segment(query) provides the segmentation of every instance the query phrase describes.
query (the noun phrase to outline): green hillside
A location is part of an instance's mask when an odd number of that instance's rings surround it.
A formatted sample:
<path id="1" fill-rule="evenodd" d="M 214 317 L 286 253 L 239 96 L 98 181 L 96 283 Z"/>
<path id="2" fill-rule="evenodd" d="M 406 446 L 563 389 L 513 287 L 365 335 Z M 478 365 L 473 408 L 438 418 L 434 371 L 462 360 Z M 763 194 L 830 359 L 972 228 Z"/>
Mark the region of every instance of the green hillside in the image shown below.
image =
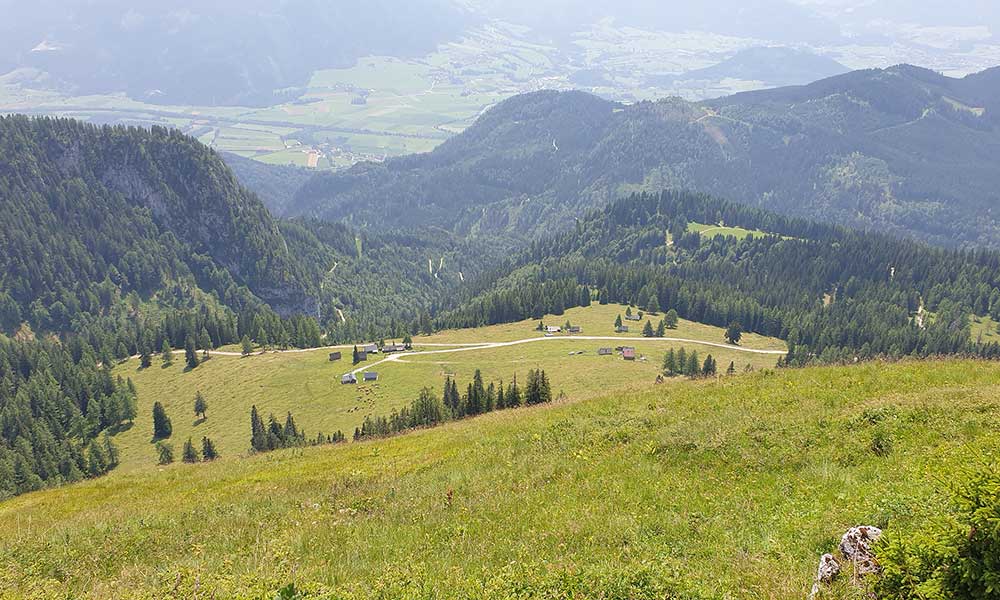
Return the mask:
<path id="1" fill-rule="evenodd" d="M 278 452 L 208 464 L 170 466 L 154 471 L 118 471 L 100 480 L 23 496 L 0 504 L 0 595 L 5 598 L 272 597 L 290 582 L 308 598 L 673 598 L 716 597 L 799 599 L 807 594 L 819 555 L 834 548 L 844 530 L 860 523 L 879 525 L 899 536 L 943 510 L 949 481 L 1000 449 L 999 368 L 990 362 L 946 361 L 800 369 L 665 386 L 543 408 L 508 411 L 395 438 L 343 446 Z M 859 598 L 846 584 L 848 576 L 824 598 Z"/>
<path id="2" fill-rule="evenodd" d="M 151 440 L 153 403 L 162 402 L 173 424 L 172 442 L 178 452 L 186 438 L 211 438 L 223 456 L 234 457 L 249 453 L 249 414 L 255 404 L 265 417 L 272 413 L 283 420 L 289 411 L 311 439 L 319 432 L 329 435 L 340 430 L 350 435 L 368 417 L 385 416 L 410 404 L 425 386 L 440 394 L 447 376 L 454 378 L 463 389 L 480 369 L 486 382 L 509 384 L 515 375 L 523 384 L 530 369 L 545 369 L 555 394 L 578 400 L 604 394 L 610 390 L 649 389 L 662 371 L 664 354 L 671 348 L 699 352 L 702 361 L 710 353 L 725 370 L 732 361 L 741 373 L 749 366 L 754 369 L 773 368 L 787 347 L 779 340 L 749 333 L 739 347 L 726 347 L 722 329 L 682 320 L 668 335 L 688 342 L 640 338 L 639 333 L 615 334 L 614 320 L 627 306 L 596 306 L 572 309 L 562 315 L 545 317 L 545 322 L 562 324 L 569 321 L 584 328 L 581 336 L 542 337 L 535 320 L 475 329 L 447 331 L 414 338 L 414 351 L 399 356 L 400 360 L 378 364 L 387 357 L 379 354 L 356 366 L 351 365 L 351 347 L 340 348 L 346 360 L 329 362 L 330 349 L 263 354 L 246 357 L 217 354 L 193 371 L 186 368 L 180 358 L 167 368 L 158 358 L 150 368 L 141 369 L 137 358 L 118 366 L 113 373 L 131 379 L 139 395 L 136 424 L 115 437 L 123 470 L 150 470 L 157 464 L 157 451 Z M 357 386 L 341 385 L 342 374 L 357 369 L 379 372 L 380 381 Z M 630 363 L 617 356 L 597 356 L 598 347 L 635 346 L 641 359 Z M 194 393 L 201 392 L 209 402 L 208 419 L 202 420 L 193 413 Z M 489 347 L 488 344 L 535 340 L 512 346 Z M 610 338 L 601 340 L 578 339 L 584 335 Z M 467 344 L 483 344 L 478 348 L 468 348 Z"/>
<path id="3" fill-rule="evenodd" d="M 791 215 L 911 236 L 946 246 L 1000 245 L 1000 231 L 989 210 L 998 203 L 996 170 L 991 159 L 1000 143 L 997 124 L 1000 71 L 994 69 L 956 80 L 927 70 L 904 65 L 881 70 L 856 71 L 807 85 L 742 94 L 695 104 L 675 98 L 622 105 L 579 92 L 540 92 L 513 97 L 483 115 L 473 126 L 427 154 L 392 159 L 380 164 L 359 165 L 343 172 L 317 174 L 285 209 L 288 214 L 308 214 L 375 227 L 409 224 L 431 224 L 456 231 L 502 233 L 518 237 L 566 228 L 581 211 L 603 205 L 630 191 L 693 190 Z"/>

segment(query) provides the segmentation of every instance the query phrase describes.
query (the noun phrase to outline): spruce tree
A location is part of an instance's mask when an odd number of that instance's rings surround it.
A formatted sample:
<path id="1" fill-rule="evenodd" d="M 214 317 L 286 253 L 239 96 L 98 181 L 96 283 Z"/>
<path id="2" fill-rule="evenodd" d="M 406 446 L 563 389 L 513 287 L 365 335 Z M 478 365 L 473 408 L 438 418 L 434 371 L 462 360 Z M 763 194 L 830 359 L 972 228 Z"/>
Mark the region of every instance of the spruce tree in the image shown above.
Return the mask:
<path id="1" fill-rule="evenodd" d="M 540 370 L 539 375 L 539 403 L 549 403 L 553 400 L 549 380 L 544 370 Z"/>
<path id="2" fill-rule="evenodd" d="M 146 369 L 152 366 L 152 355 L 148 350 L 144 348 L 140 354 L 140 369 Z"/>
<path id="3" fill-rule="evenodd" d="M 660 308 L 657 296 L 655 293 L 651 294 L 647 303 L 646 308 L 647 312 L 654 315 L 660 312 Z"/>
<path id="4" fill-rule="evenodd" d="M 687 365 L 688 365 L 686 349 L 683 347 L 681 347 L 677 354 L 677 374 L 682 375 L 687 374 Z"/>
<path id="5" fill-rule="evenodd" d="M 106 431 L 103 436 L 102 444 L 107 462 L 108 470 L 117 467 L 119 463 L 119 452 L 117 448 L 114 444 L 109 434 Z"/>
<path id="6" fill-rule="evenodd" d="M 251 441 L 251 447 L 254 452 L 265 452 L 269 450 L 268 445 L 267 431 L 257 409 L 256 405 L 253 405 L 251 412 L 251 430 L 252 434 Z"/>
<path id="7" fill-rule="evenodd" d="M 197 391 L 194 401 L 194 411 L 195 415 L 199 417 L 203 420 L 207 419 L 207 402 L 203 395 L 200 391 Z"/>
<path id="8" fill-rule="evenodd" d="M 216 460 L 219 456 L 214 444 L 209 438 L 203 436 L 202 443 L 202 458 L 204 462 L 208 462 Z"/>
<path id="9" fill-rule="evenodd" d="M 655 332 L 651 323 L 648 319 L 645 324 L 642 332 L 642 336 L 649 338 L 654 337 Z"/>
<path id="10" fill-rule="evenodd" d="M 541 402 L 541 384 L 539 371 L 533 370 L 529 370 L 527 383 L 525 390 L 525 405 L 534 405 Z"/>
<path id="11" fill-rule="evenodd" d="M 194 369 L 199 366 L 200 362 L 197 352 L 195 341 L 193 336 L 189 335 L 186 339 L 185 344 L 185 352 L 186 364 L 189 369 Z"/>
<path id="12" fill-rule="evenodd" d="M 714 359 L 710 353 L 706 358 L 703 365 L 702 370 L 702 375 L 706 377 L 713 376 L 715 375 L 717 370 Z"/>
<path id="13" fill-rule="evenodd" d="M 679 319 L 677 311 L 674 309 L 670 309 L 666 314 L 664 319 L 667 329 L 676 329 L 678 326 Z"/>
<path id="14" fill-rule="evenodd" d="M 658 323 L 654 337 L 661 338 L 665 337 L 666 331 L 666 327 L 665 322 L 662 318 Z"/>
<path id="15" fill-rule="evenodd" d="M 285 436 L 286 445 L 295 445 L 301 442 L 301 433 L 298 429 L 290 410 L 287 414 L 285 424 L 283 428 L 283 432 Z"/>
<path id="16" fill-rule="evenodd" d="M 271 413 L 269 417 L 267 432 L 267 449 L 272 450 L 285 447 L 286 443 L 286 438 L 284 430 L 280 422 L 278 422 L 273 413 Z"/>
<path id="17" fill-rule="evenodd" d="M 742 327 L 739 323 L 734 321 L 729 324 L 724 336 L 729 343 L 735 345 L 739 343 L 742 338 Z"/>
<path id="18" fill-rule="evenodd" d="M 88 465 L 87 472 L 90 477 L 97 477 L 105 473 L 108 469 L 107 458 L 101 446 L 95 440 L 91 440 L 87 447 Z"/>
<path id="19" fill-rule="evenodd" d="M 182 462 L 192 464 L 199 461 L 198 453 L 193 444 L 191 438 L 188 438 L 183 447 L 182 456 Z"/>
<path id="20" fill-rule="evenodd" d="M 173 361 L 173 354 L 172 349 L 168 340 L 164 339 L 161 349 L 161 355 L 162 361 L 165 366 L 171 365 Z"/>
<path id="21" fill-rule="evenodd" d="M 172 424 L 162 404 L 158 400 L 154 405 L 152 412 L 153 420 L 153 438 L 157 440 L 169 438 L 172 434 Z"/>
<path id="22" fill-rule="evenodd" d="M 700 374 L 701 368 L 697 351 L 692 351 L 688 356 L 688 360 L 685 374 L 691 377 L 696 377 Z"/>
<path id="23" fill-rule="evenodd" d="M 522 395 L 517 383 L 517 378 L 515 373 L 510 387 L 507 392 L 506 401 L 507 406 L 511 408 L 517 408 L 521 406 L 523 402 Z"/>
<path id="24" fill-rule="evenodd" d="M 241 354 L 245 357 L 250 355 L 253 351 L 253 345 L 248 335 L 244 335 L 241 341 Z"/>
<path id="25" fill-rule="evenodd" d="M 408 350 L 412 349 L 413 343 L 412 336 L 408 333 L 406 333 L 402 341 L 404 348 Z"/>
<path id="26" fill-rule="evenodd" d="M 472 386 L 469 392 L 468 413 L 472 415 L 478 415 L 485 411 L 486 395 L 481 371 L 478 368 L 475 372 Z"/>
<path id="27" fill-rule="evenodd" d="M 353 349 L 353 364 L 356 365 L 360 362 L 360 355 L 359 350 L 357 345 L 355 345 Z"/>
<path id="28" fill-rule="evenodd" d="M 734 375 L 736 372 L 735 362 L 733 361 L 732 360 L 727 370 L 727 375 Z"/>
<path id="29" fill-rule="evenodd" d="M 173 449 L 172 445 L 166 442 L 161 441 L 156 443 L 156 447 L 158 454 L 158 465 L 167 465 L 173 463 L 174 459 Z"/>
<path id="30" fill-rule="evenodd" d="M 623 321 L 621 316 L 619 313 L 616 318 L 614 325 L 615 325 L 616 330 L 620 329 L 623 325 Z"/>
<path id="31" fill-rule="evenodd" d="M 664 360 L 663 371 L 669 376 L 673 376 L 677 374 L 677 360 L 675 352 L 672 347 L 667 353 Z"/>

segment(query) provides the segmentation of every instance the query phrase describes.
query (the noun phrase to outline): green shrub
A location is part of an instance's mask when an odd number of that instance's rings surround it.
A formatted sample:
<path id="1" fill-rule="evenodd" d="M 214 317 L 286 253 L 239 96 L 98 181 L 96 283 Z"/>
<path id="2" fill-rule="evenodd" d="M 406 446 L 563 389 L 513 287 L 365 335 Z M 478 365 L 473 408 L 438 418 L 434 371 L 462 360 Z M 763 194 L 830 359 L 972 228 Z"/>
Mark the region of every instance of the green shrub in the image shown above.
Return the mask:
<path id="1" fill-rule="evenodd" d="M 883 572 L 877 584 L 877 597 L 885 599 L 913 600 L 1000 600 L 1000 472 L 993 466 L 973 476 L 956 490 L 954 511 L 934 522 L 926 529 L 903 539 L 888 534 L 876 550 Z"/>

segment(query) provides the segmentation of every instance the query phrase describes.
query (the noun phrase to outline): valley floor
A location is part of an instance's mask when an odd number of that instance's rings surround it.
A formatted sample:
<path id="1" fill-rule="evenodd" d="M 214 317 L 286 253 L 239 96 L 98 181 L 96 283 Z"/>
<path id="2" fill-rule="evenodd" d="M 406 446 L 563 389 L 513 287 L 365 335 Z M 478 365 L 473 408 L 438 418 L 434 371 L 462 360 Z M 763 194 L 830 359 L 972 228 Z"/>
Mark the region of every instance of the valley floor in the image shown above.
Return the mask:
<path id="1" fill-rule="evenodd" d="M 819 555 L 834 548 L 843 530 L 861 523 L 885 526 L 888 532 L 906 531 L 943 509 L 949 484 L 1000 451 L 1000 364 L 957 360 L 783 370 L 592 395 L 590 399 L 537 408 L 512 410 L 384 440 L 273 453 L 206 464 L 119 470 L 101 479 L 17 497 L 0 505 L 0 598 L 272 598 L 290 582 L 308 598 L 658 598 L 705 597 L 799 599 L 807 595 Z M 846 587 L 834 587 L 828 598 L 860 597 Z"/>

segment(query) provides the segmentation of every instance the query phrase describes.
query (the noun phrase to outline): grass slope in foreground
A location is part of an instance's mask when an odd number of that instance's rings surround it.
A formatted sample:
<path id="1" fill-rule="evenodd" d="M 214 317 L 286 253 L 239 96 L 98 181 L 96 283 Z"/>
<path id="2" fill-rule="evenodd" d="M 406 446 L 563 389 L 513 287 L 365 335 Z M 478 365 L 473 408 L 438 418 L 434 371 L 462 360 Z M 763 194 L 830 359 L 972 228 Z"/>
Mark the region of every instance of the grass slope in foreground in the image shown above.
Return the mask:
<path id="1" fill-rule="evenodd" d="M 798 599 L 806 596 L 819 554 L 832 548 L 846 527 L 871 522 L 902 533 L 943 508 L 946 487 L 964 467 L 1000 451 L 1000 364 L 966 361 L 858 365 L 759 373 L 714 381 L 690 382 L 545 408 L 508 411 L 386 440 L 273 453 L 242 460 L 115 475 L 69 487 L 25 495 L 0 505 L 0 597 L 183 598 L 200 597 L 270 598 L 289 581 L 321 598 L 672 598 L 687 590 L 708 597 Z M 828 598 L 857 598 L 848 588 L 835 588 Z"/>
<path id="2" fill-rule="evenodd" d="M 198 443 L 204 435 L 215 441 L 223 459 L 236 458 L 250 449 L 250 410 L 256 404 L 265 419 L 273 412 L 282 422 L 288 410 L 310 437 L 321 431 L 328 435 L 342 429 L 349 437 L 367 415 L 388 416 L 392 411 L 409 405 L 427 385 L 440 397 L 446 375 L 456 377 L 463 393 L 478 368 L 488 382 L 503 380 L 506 385 L 516 373 L 522 386 L 530 369 L 545 368 L 557 397 L 561 391 L 574 401 L 617 390 L 650 388 L 662 368 L 663 356 L 669 347 L 697 350 L 702 359 L 710 352 L 724 371 L 733 360 L 741 372 L 748 363 L 756 369 L 774 367 L 779 357 L 689 343 L 627 339 L 623 334 L 620 342 L 545 338 L 536 330 L 537 320 L 520 323 L 446 332 L 414 339 L 417 352 L 402 355 L 400 361 L 375 365 L 381 354 L 353 368 L 350 348 L 344 350 L 345 361 L 330 363 L 327 350 L 256 355 L 245 358 L 217 355 L 193 371 L 186 371 L 182 355 L 176 356 L 173 365 L 165 369 L 157 356 L 149 369 L 141 370 L 137 359 L 117 367 L 115 374 L 133 378 L 139 393 L 138 417 L 133 427 L 114 438 L 121 452 L 121 470 L 156 468 L 157 450 L 151 442 L 153 402 L 161 401 L 172 421 L 173 435 L 170 441 L 178 454 L 188 436 Z M 545 323 L 563 325 L 567 319 L 584 327 L 584 335 L 615 337 L 614 320 L 626 307 L 597 304 L 546 318 Z M 722 328 L 683 321 L 667 335 L 724 344 Z M 501 343 L 538 337 L 537 343 L 437 354 L 442 348 L 423 344 Z M 363 366 L 381 374 L 379 382 L 350 386 L 340 385 L 341 375 Z M 619 356 L 597 356 L 598 347 L 633 345 L 648 361 L 625 362 Z M 782 340 L 747 334 L 741 344 L 745 348 L 785 351 Z M 193 397 L 198 390 L 206 396 L 209 405 L 207 421 L 194 418 Z M 572 356 L 568 353 L 584 350 L 587 354 Z"/>

